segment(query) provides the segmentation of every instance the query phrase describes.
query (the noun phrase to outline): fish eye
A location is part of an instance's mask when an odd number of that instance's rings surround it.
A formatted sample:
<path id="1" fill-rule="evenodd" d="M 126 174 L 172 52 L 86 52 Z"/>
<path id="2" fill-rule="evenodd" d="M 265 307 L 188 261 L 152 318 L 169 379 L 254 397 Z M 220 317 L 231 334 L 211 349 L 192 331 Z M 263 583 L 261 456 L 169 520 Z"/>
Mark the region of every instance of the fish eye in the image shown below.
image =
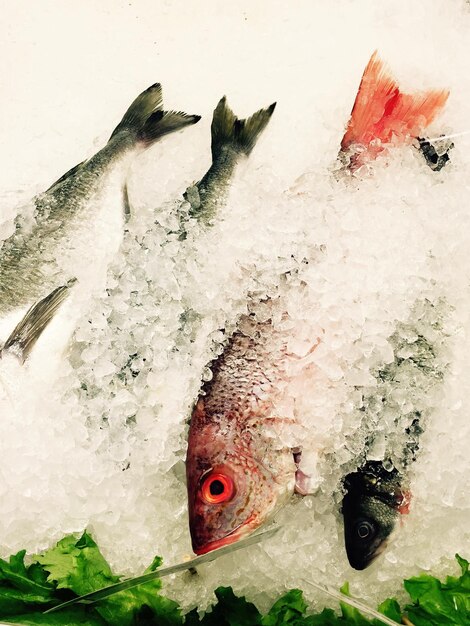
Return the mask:
<path id="1" fill-rule="evenodd" d="M 370 539 L 375 533 L 375 529 L 374 525 L 369 522 L 365 520 L 361 520 L 356 526 L 356 530 L 358 537 L 362 540 Z"/>
<path id="2" fill-rule="evenodd" d="M 220 473 L 210 473 L 204 480 L 201 487 L 201 494 L 204 501 L 209 504 L 219 504 L 228 501 L 233 497 L 234 491 L 234 484 L 232 479 L 227 475 Z"/>

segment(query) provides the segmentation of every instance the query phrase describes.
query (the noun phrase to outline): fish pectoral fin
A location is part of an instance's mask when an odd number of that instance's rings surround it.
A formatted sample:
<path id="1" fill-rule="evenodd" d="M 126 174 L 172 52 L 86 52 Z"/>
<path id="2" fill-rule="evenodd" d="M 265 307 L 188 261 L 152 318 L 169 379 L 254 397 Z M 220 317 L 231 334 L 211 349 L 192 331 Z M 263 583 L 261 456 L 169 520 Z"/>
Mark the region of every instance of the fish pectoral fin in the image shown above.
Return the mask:
<path id="1" fill-rule="evenodd" d="M 315 490 L 312 485 L 311 475 L 304 472 L 300 467 L 301 460 L 302 456 L 302 447 L 296 447 L 292 449 L 293 458 L 296 467 L 295 478 L 295 483 L 294 492 L 299 495 L 303 496 L 312 495 L 314 494 Z"/>
<path id="2" fill-rule="evenodd" d="M 74 279 L 66 285 L 61 286 L 57 288 L 44 298 L 32 306 L 15 328 L 8 338 L 0 351 L 0 356 L 7 351 L 17 356 L 21 363 L 24 363 L 42 333 L 48 325 L 61 305 L 68 295 L 69 288 L 77 281 Z"/>
<path id="3" fill-rule="evenodd" d="M 201 200 L 199 190 L 195 183 L 187 188 L 183 195 L 184 199 L 191 205 L 191 210 L 198 210 L 201 206 Z"/>
<path id="4" fill-rule="evenodd" d="M 63 182 L 63 181 L 72 176 L 81 168 L 86 161 L 86 159 L 75 166 L 73 167 L 64 174 L 49 187 L 44 193 L 46 193 L 50 191 Z"/>
<path id="5" fill-rule="evenodd" d="M 126 182 L 123 187 L 122 192 L 123 199 L 124 215 L 125 221 L 128 222 L 131 216 L 131 208 L 129 198 L 127 182 Z"/>
<path id="6" fill-rule="evenodd" d="M 295 474 L 295 485 L 294 492 L 302 496 L 312 495 L 312 490 L 310 486 L 310 479 L 311 477 L 298 468 Z"/>
<path id="7" fill-rule="evenodd" d="M 428 166 L 434 171 L 440 171 L 450 160 L 449 152 L 455 147 L 453 142 L 447 144 L 442 152 L 438 152 L 435 146 L 427 139 L 418 137 L 419 147 L 418 149 L 423 156 Z"/>

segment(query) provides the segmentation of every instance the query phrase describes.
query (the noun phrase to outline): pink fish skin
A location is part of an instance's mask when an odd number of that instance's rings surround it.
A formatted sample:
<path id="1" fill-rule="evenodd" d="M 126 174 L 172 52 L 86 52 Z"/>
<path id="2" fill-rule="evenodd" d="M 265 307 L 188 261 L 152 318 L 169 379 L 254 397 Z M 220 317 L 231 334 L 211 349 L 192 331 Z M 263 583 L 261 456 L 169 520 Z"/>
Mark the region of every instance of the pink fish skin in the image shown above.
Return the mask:
<path id="1" fill-rule="evenodd" d="M 253 531 L 267 521 L 294 494 L 296 466 L 291 448 L 282 443 L 277 428 L 288 420 L 276 414 L 276 401 L 281 398 L 288 381 L 288 360 L 284 338 L 273 327 L 271 321 L 257 322 L 246 315 L 223 353 L 212 365 L 213 379 L 205 384 L 193 411 L 190 425 L 186 463 L 189 519 L 193 550 L 199 555 L 234 542 Z"/>

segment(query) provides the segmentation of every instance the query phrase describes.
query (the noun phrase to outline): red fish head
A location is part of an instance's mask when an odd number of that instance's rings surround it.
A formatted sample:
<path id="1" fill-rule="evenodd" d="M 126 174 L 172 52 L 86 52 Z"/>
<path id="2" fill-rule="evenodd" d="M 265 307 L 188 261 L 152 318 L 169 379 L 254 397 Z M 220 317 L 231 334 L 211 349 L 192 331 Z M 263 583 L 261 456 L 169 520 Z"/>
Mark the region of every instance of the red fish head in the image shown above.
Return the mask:
<path id="1" fill-rule="evenodd" d="M 188 495 L 189 521 L 193 549 L 196 554 L 201 555 L 223 546 L 230 544 L 251 533 L 266 521 L 275 511 L 283 500 L 281 496 L 293 492 L 293 481 L 295 474 L 291 453 L 289 459 L 291 464 L 289 468 L 289 484 L 280 479 L 280 472 L 264 464 L 267 459 L 256 458 L 245 445 L 233 438 L 230 433 L 212 424 L 201 426 L 191 424 L 186 464 Z M 283 452 L 278 450 L 279 458 L 283 456 Z"/>

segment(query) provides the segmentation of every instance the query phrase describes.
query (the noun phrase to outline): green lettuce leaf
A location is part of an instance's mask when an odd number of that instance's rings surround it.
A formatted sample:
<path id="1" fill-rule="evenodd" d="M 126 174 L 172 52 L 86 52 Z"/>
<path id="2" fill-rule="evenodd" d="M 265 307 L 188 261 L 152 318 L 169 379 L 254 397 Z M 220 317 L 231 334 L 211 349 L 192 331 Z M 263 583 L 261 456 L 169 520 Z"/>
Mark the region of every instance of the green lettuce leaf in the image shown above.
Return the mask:
<path id="1" fill-rule="evenodd" d="M 22 626 L 107 626 L 106 622 L 99 617 L 93 609 L 81 607 L 75 607 L 60 612 L 45 615 L 41 612 L 23 614 L 12 617 L 8 617 L 5 623 L 12 624 L 18 624 Z"/>
<path id="2" fill-rule="evenodd" d="M 9 616 L 26 612 L 35 606 L 38 611 L 43 605 L 46 609 L 53 599 L 54 587 L 46 581 L 45 574 L 35 566 L 26 567 L 24 563 L 25 550 L 23 550 L 14 555 L 7 561 L 0 559 L 0 615 Z"/>
<path id="3" fill-rule="evenodd" d="M 307 609 L 307 605 L 303 597 L 302 590 L 294 589 L 286 593 L 278 600 L 274 604 L 267 615 L 262 618 L 261 622 L 262 626 L 269 626 L 298 625 L 306 623 L 303 617 Z"/>
<path id="4" fill-rule="evenodd" d="M 416 626 L 466 625 L 470 624 L 470 581 L 469 562 L 457 555 L 455 555 L 461 569 L 461 576 L 457 577 L 448 576 L 445 583 L 441 583 L 437 578 L 424 574 L 404 581 L 404 586 L 414 603 L 405 607 L 410 621 Z"/>
<path id="5" fill-rule="evenodd" d="M 237 597 L 233 592 L 232 588 L 228 587 L 219 587 L 214 591 L 218 601 L 212 608 L 210 612 L 207 612 L 200 620 L 196 609 L 186 615 L 185 626 L 195 626 L 199 624 L 206 626 L 261 626 L 261 615 L 255 605 L 249 602 L 243 597 Z"/>
<path id="6" fill-rule="evenodd" d="M 359 610 L 343 602 L 340 602 L 342 616 L 347 624 L 358 626 L 370 626 L 371 622 L 361 614 Z M 340 590 L 344 595 L 350 595 L 349 590 L 349 583 L 345 583 Z"/>
<path id="7" fill-rule="evenodd" d="M 88 533 L 84 532 L 78 541 L 74 535 L 67 536 L 57 543 L 57 546 L 34 558 L 48 573 L 47 581 L 54 583 L 58 589 L 69 589 L 78 595 L 82 595 L 119 581 L 119 577 L 113 575 L 111 569 L 99 550 L 97 545 Z"/>
<path id="8" fill-rule="evenodd" d="M 157 579 L 131 589 L 120 592 L 90 606 L 78 605 L 57 613 L 44 615 L 43 611 L 68 598 L 94 591 L 119 581 L 119 577 L 114 574 L 91 536 L 86 532 L 78 539 L 73 536 L 64 537 L 55 547 L 36 557 L 31 565 L 24 565 L 25 552 L 21 551 L 6 560 L 0 559 L 0 618 L 11 624 L 59 626 L 202 626 L 381 626 L 378 619 L 370 620 L 344 602 L 340 602 L 341 615 L 329 608 L 316 615 L 307 615 L 308 608 L 300 589 L 292 589 L 277 600 L 266 615 L 262 616 L 255 605 L 235 595 L 230 587 L 219 587 L 215 592 L 217 602 L 200 618 L 196 608 L 183 618 L 178 604 L 161 595 L 161 581 Z M 426 574 L 405 580 L 404 585 L 412 601 L 405 608 L 406 618 L 415 626 L 461 626 L 470 624 L 470 574 L 468 561 L 456 555 L 461 571 L 460 576 L 448 576 L 444 582 Z M 379 607 L 380 612 L 400 624 L 404 616 L 397 601 L 392 598 L 384 601 Z M 155 571 L 161 564 L 161 558 L 156 556 L 145 572 Z M 350 593 L 347 583 L 342 589 L 343 593 Z"/>
<path id="9" fill-rule="evenodd" d="M 379 605 L 378 610 L 379 612 L 400 624 L 402 621 L 402 613 L 399 604 L 395 598 L 391 598 L 386 600 Z M 379 625 L 379 623 L 376 619 L 373 623 Z"/>
<path id="10" fill-rule="evenodd" d="M 114 575 L 109 565 L 101 553 L 97 545 L 89 534 L 85 532 L 78 540 L 73 536 L 68 536 L 58 542 L 57 546 L 49 550 L 45 554 L 35 557 L 37 561 L 48 573 L 48 581 L 56 584 L 58 589 L 68 589 L 79 595 L 86 594 L 119 581 L 119 577 Z M 162 626 L 178 626 L 182 624 L 182 617 L 177 603 L 160 595 L 161 580 L 154 580 L 129 590 L 123 591 L 94 605 L 95 610 L 107 624 L 119 626 L 133 626 L 137 624 L 158 624 Z M 146 572 L 153 571 L 162 564 L 161 557 L 155 557 Z"/>

